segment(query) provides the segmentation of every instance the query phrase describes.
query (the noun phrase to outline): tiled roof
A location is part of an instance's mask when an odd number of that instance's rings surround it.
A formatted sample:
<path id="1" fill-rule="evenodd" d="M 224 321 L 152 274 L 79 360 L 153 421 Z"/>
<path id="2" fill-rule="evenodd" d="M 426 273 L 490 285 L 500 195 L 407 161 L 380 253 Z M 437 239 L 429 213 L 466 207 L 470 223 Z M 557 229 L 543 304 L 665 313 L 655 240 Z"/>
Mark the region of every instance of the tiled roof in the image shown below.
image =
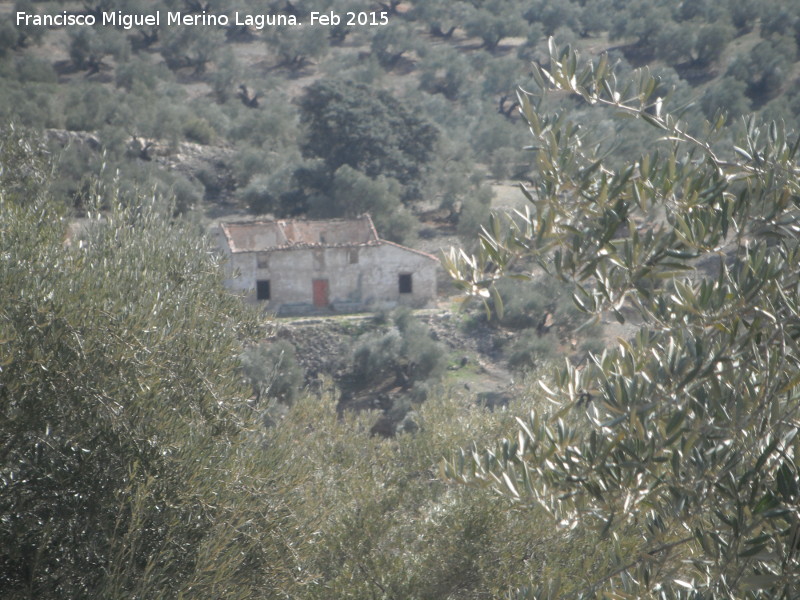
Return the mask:
<path id="1" fill-rule="evenodd" d="M 252 222 L 237 222 L 221 223 L 220 227 L 228 245 L 232 252 L 256 252 L 297 247 L 325 247 L 363 245 L 381 242 L 369 216 L 364 215 L 355 219 L 337 219 L 313 221 L 297 220 L 287 220 Z"/>
<path id="2" fill-rule="evenodd" d="M 437 258 L 431 254 L 379 238 L 369 215 L 363 215 L 355 219 L 337 219 L 312 221 L 300 220 L 288 220 L 220 223 L 220 228 L 228 246 L 233 253 L 256 252 L 310 248 L 367 246 L 389 245 L 424 256 L 438 262 Z"/>

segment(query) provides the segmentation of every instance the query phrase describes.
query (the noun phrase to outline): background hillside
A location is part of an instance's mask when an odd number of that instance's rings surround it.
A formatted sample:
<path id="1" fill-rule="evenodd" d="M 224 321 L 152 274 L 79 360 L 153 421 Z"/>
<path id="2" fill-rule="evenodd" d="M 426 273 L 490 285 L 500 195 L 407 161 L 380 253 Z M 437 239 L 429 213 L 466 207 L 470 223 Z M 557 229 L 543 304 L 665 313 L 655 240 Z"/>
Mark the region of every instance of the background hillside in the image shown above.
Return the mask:
<path id="1" fill-rule="evenodd" d="M 636 67 L 648 66 L 661 80 L 657 93 L 672 93 L 669 105 L 694 124 L 724 109 L 732 121 L 752 110 L 796 128 L 800 107 L 798 52 L 800 8 L 790 0 L 708 2 L 584 0 L 525 0 L 396 2 L 377 3 L 340 0 L 246 1 L 32 2 L 0 2 L 0 119 L 48 131 L 58 161 L 57 192 L 78 215 L 83 209 L 87 176 L 118 177 L 125 191 L 155 187 L 175 194 L 176 210 L 213 218 L 231 214 L 334 216 L 370 211 L 384 237 L 399 240 L 459 232 L 471 240 L 493 197 L 507 197 L 499 183 L 526 180 L 533 165 L 522 147 L 528 142 L 516 108 L 516 87 L 532 88 L 530 63 L 545 61 L 547 37 L 576 46 L 589 58 L 608 52 L 620 78 Z M 387 25 L 250 27 L 176 26 L 46 28 L 16 25 L 11 14 L 19 12 L 94 14 L 121 9 L 130 14 L 172 10 L 190 14 L 265 14 L 291 16 L 307 22 L 310 11 L 362 13 L 377 24 L 385 14 Z M 614 123 L 608 116 L 565 97 L 562 102 L 597 132 L 597 141 L 619 160 L 638 155 L 651 144 L 653 133 L 637 122 Z M 342 155 L 340 147 L 358 144 L 362 150 Z M 407 115 L 390 123 L 381 114 Z M 381 150 L 370 149 L 370 139 L 381 141 Z M 347 122 L 360 124 L 344 133 Z"/>

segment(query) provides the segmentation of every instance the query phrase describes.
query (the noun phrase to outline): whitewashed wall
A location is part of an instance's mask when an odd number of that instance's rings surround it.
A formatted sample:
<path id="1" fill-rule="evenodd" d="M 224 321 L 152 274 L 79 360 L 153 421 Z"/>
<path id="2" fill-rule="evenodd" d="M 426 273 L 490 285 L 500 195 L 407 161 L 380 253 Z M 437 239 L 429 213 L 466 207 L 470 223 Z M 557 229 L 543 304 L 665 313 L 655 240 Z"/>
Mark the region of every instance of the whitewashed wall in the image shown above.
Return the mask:
<path id="1" fill-rule="evenodd" d="M 333 306 L 358 305 L 364 308 L 397 304 L 421 306 L 435 299 L 438 262 L 425 255 L 391 244 L 382 243 L 378 245 L 325 248 L 307 248 L 276 250 L 268 252 L 246 252 L 233 254 L 226 250 L 228 286 L 234 290 L 247 293 L 246 297 L 251 301 L 256 302 L 255 280 L 270 280 L 271 296 L 269 307 L 275 309 L 284 306 L 302 311 L 301 305 L 313 306 L 312 280 L 317 279 L 328 279 L 329 301 Z M 399 274 L 412 274 L 412 293 L 402 295 L 399 291 Z M 238 271 L 238 277 L 233 276 Z"/>

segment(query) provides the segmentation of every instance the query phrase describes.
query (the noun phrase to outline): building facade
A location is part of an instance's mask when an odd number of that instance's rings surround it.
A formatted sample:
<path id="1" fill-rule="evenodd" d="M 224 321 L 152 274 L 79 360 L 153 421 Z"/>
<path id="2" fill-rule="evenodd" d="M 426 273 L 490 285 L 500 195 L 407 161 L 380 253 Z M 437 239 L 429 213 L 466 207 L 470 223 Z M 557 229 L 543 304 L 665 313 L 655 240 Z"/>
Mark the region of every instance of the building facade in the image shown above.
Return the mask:
<path id="1" fill-rule="evenodd" d="M 220 243 L 226 256 L 226 284 L 230 289 L 243 293 L 251 302 L 263 302 L 267 308 L 281 314 L 301 314 L 335 312 L 350 312 L 402 305 L 421 307 L 434 301 L 436 294 L 438 260 L 431 255 L 379 238 L 370 218 L 365 215 L 357 219 L 314 221 L 290 220 L 280 221 L 225 223 L 220 224 Z"/>

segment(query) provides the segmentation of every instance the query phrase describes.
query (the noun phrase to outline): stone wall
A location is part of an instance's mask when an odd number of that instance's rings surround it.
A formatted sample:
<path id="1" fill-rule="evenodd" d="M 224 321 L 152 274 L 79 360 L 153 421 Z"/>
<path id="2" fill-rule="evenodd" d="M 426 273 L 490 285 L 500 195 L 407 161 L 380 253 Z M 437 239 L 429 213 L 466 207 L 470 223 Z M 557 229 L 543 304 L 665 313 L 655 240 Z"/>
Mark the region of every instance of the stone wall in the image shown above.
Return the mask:
<path id="1" fill-rule="evenodd" d="M 269 280 L 270 296 L 268 308 L 286 313 L 318 312 L 321 308 L 314 306 L 314 280 L 326 280 L 327 295 L 332 310 L 349 311 L 399 305 L 422 306 L 435 299 L 438 262 L 423 254 L 394 244 L 381 242 L 377 244 L 330 247 L 280 249 L 264 252 L 227 253 L 228 285 L 231 289 L 245 293 L 248 300 L 256 302 L 256 280 Z M 400 293 L 400 275 L 410 276 L 411 292 Z M 232 277 L 236 271 L 239 277 Z"/>

